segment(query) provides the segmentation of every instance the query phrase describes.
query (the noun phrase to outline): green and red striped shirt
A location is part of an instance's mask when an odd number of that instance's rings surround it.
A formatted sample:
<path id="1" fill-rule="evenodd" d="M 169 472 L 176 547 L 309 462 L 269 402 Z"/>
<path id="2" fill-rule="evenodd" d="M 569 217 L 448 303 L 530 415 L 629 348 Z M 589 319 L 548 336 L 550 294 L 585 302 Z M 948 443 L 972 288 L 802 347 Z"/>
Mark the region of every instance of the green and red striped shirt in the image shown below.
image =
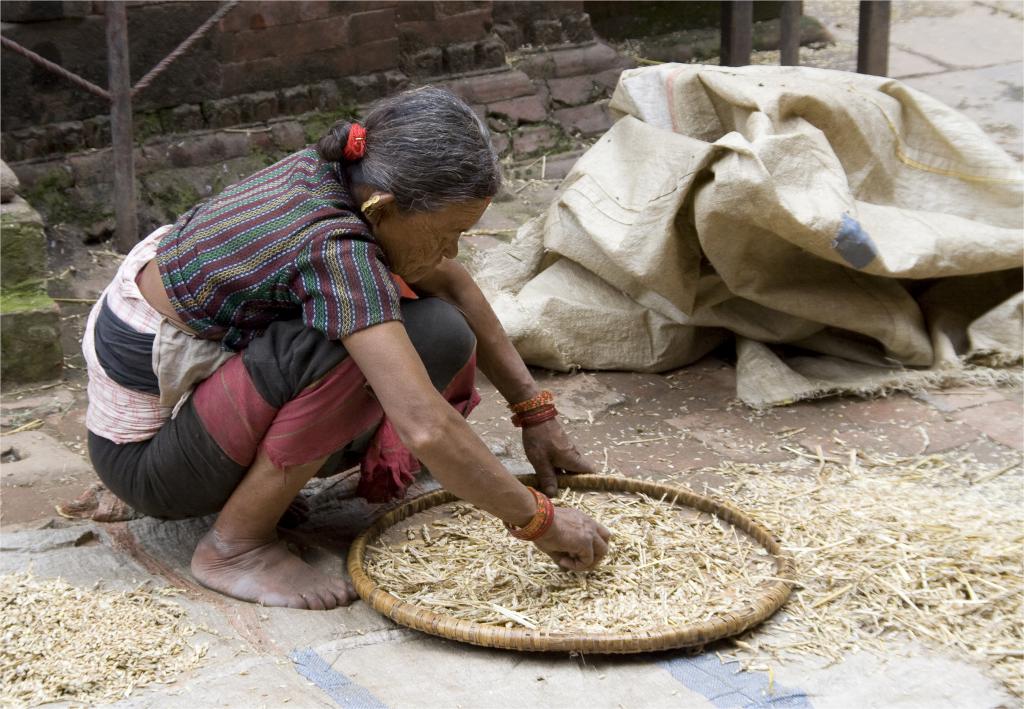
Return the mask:
<path id="1" fill-rule="evenodd" d="M 323 161 L 311 146 L 225 189 L 221 194 L 186 211 L 159 244 L 157 258 L 164 289 L 182 321 L 203 338 L 222 338 L 224 348 L 239 350 L 275 320 L 299 318 L 331 339 L 340 339 L 359 330 L 390 320 L 401 320 L 399 290 L 390 273 L 382 249 L 375 243 L 368 226 L 358 215 L 353 199 L 334 164 Z"/>

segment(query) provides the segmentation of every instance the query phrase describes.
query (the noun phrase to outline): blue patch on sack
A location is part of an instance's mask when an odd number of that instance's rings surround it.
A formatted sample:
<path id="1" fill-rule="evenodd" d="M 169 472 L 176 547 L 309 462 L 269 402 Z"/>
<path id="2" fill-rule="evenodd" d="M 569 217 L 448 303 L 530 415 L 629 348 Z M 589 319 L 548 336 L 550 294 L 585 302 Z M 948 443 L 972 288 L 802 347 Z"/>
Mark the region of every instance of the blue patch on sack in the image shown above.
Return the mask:
<path id="1" fill-rule="evenodd" d="M 877 250 L 870 236 L 861 226 L 858 221 L 844 213 L 838 232 L 830 245 L 836 250 L 845 261 L 855 268 L 860 269 L 871 263 L 877 257 Z"/>

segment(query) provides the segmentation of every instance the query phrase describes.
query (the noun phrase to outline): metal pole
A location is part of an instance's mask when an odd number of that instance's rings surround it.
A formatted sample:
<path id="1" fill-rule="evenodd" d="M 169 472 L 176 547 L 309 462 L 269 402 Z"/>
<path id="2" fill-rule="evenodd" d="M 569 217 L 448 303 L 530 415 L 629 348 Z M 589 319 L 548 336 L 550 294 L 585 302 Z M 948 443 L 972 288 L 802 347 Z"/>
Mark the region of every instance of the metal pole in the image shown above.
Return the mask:
<path id="1" fill-rule="evenodd" d="M 781 35 L 780 40 L 780 64 L 786 66 L 795 66 L 799 64 L 800 29 L 802 12 L 802 2 L 798 0 L 785 0 L 782 4 L 780 20 Z"/>
<path id="2" fill-rule="evenodd" d="M 119 252 L 126 253 L 138 243 L 138 224 L 136 206 L 131 98 L 130 70 L 125 2 L 121 0 L 111 0 L 105 4 L 108 57 L 108 81 L 111 98 L 111 129 L 114 176 L 114 202 L 116 217 L 116 247 Z"/>
<path id="3" fill-rule="evenodd" d="M 891 10 L 891 2 L 887 0 L 860 1 L 859 13 L 857 72 L 886 77 L 888 70 L 888 52 Z"/>
<path id="4" fill-rule="evenodd" d="M 753 2 L 749 0 L 724 0 L 721 4 L 721 28 L 720 65 L 727 66 L 741 66 L 750 64 L 752 45 Z"/>

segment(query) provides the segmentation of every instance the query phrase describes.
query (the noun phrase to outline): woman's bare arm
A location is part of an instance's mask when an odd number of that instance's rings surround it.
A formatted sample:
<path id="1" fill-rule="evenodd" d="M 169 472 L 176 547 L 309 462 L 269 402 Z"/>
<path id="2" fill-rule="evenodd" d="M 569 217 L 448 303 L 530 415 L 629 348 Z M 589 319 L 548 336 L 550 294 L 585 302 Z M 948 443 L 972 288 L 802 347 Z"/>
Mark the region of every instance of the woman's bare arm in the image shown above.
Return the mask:
<path id="1" fill-rule="evenodd" d="M 413 284 L 414 288 L 422 293 L 436 296 L 460 309 L 477 338 L 477 354 L 479 367 L 509 403 L 515 403 L 532 398 L 539 392 L 539 388 L 525 364 L 508 337 L 490 305 L 467 270 L 455 260 L 445 260 L 427 277 Z M 539 477 L 538 487 L 551 497 L 558 491 L 557 473 L 594 473 L 594 464 L 581 455 L 558 421 L 554 419 L 523 429 L 523 444 L 526 455 Z"/>
<path id="2" fill-rule="evenodd" d="M 354 333 L 343 340 L 344 345 L 365 376 L 379 402 L 394 425 L 399 436 L 414 455 L 429 468 L 434 477 L 449 491 L 500 518 L 517 526 L 526 524 L 534 514 L 536 504 L 532 494 L 505 469 L 463 419 L 432 385 L 426 370 L 400 322 L 388 322 Z"/>
<path id="3" fill-rule="evenodd" d="M 427 277 L 411 285 L 417 292 L 436 296 L 451 304 L 461 311 L 477 338 L 478 366 L 506 400 L 513 403 L 530 399 L 539 393 L 539 389 L 529 370 L 512 344 L 488 302 L 467 270 L 457 261 L 446 259 Z"/>
<path id="4" fill-rule="evenodd" d="M 515 526 L 527 525 L 537 509 L 536 501 L 526 487 L 505 469 L 465 421 L 434 388 L 401 322 L 387 322 L 357 332 L 345 338 L 343 344 L 364 375 L 402 441 L 444 487 L 455 495 Z M 560 508 L 550 530 L 535 543 L 565 569 L 584 570 L 599 562 L 607 551 L 608 530 L 576 510 Z"/>

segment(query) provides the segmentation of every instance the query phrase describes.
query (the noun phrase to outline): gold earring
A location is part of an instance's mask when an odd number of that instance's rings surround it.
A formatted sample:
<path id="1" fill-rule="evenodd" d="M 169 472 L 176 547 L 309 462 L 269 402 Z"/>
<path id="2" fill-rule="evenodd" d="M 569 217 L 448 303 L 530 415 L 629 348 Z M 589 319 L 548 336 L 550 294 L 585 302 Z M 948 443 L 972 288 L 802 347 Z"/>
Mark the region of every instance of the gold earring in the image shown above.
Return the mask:
<path id="1" fill-rule="evenodd" d="M 361 205 L 361 210 L 365 216 L 370 217 L 381 208 L 380 203 L 382 199 L 381 195 L 375 194 Z"/>

